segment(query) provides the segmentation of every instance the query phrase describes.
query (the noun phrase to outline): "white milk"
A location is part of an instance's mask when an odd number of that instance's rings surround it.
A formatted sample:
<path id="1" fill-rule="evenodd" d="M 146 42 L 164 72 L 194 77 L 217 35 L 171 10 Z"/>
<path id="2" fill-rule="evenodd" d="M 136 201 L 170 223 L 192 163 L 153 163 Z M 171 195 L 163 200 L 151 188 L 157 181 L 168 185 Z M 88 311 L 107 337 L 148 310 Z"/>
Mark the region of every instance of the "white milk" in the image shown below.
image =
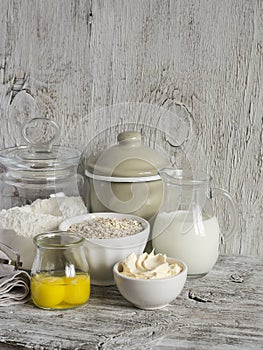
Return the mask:
<path id="1" fill-rule="evenodd" d="M 156 253 L 163 253 L 170 257 L 175 257 L 184 261 L 188 266 L 188 275 L 202 275 L 208 273 L 212 268 L 217 260 L 219 253 L 219 238 L 220 234 L 218 222 L 216 217 L 206 218 L 202 218 L 201 215 L 197 216 L 193 222 L 193 213 L 186 211 L 167 212 L 161 212 L 157 216 L 153 226 L 152 237 L 152 244 Z"/>

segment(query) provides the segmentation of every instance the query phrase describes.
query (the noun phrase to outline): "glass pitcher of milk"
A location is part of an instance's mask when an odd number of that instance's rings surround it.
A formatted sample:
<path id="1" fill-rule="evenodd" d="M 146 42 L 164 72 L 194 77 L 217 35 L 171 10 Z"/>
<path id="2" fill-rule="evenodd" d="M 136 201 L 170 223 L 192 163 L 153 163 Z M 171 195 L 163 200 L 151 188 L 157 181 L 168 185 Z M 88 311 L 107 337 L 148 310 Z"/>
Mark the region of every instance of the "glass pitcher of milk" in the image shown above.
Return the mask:
<path id="1" fill-rule="evenodd" d="M 196 278 L 204 276 L 212 269 L 218 258 L 220 242 L 229 239 L 235 231 L 237 227 L 237 210 L 231 195 L 225 190 L 211 187 L 211 177 L 207 174 L 191 175 L 182 170 L 167 168 L 159 172 L 164 184 L 164 193 L 163 202 L 154 222 L 152 232 L 152 245 L 156 253 L 163 253 L 170 257 L 175 257 L 184 261 L 188 267 L 188 277 Z M 217 218 L 214 213 L 212 200 L 213 196 L 220 196 L 224 198 L 228 207 L 229 221 L 227 232 L 221 232 Z"/>

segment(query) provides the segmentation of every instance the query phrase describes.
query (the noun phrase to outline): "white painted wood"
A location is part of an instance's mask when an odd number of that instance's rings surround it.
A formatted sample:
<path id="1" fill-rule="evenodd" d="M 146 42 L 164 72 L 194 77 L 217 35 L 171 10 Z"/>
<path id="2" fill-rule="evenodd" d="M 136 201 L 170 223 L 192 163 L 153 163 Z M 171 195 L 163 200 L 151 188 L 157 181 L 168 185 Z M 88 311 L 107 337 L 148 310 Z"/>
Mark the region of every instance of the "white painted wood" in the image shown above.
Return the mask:
<path id="1" fill-rule="evenodd" d="M 261 257 L 229 256 L 221 256 L 214 269 L 203 279 L 188 280 L 180 296 L 166 307 L 155 311 L 146 311 L 135 308 L 120 295 L 115 286 L 108 287 L 92 286 L 90 301 L 84 306 L 73 310 L 61 311 L 47 311 L 36 308 L 31 303 L 6 308 L 0 307 L 0 349 L 18 348 L 50 350 L 55 349 L 142 349 L 164 350 L 177 349 L 198 349 L 257 350 L 262 349 L 263 339 L 263 301 L 262 288 L 263 278 Z M 243 279 L 243 283 L 233 283 L 230 276 L 235 273 L 239 274 Z M 211 302 L 200 302 L 189 298 L 190 291 L 199 297 L 207 299 Z"/>
<path id="2" fill-rule="evenodd" d="M 114 140 L 116 132 L 124 127 L 114 125 L 131 123 L 148 124 L 145 134 L 168 152 L 177 165 L 185 164 L 185 155 L 192 165 L 207 168 L 214 178 L 214 184 L 230 191 L 236 199 L 239 213 L 239 230 L 222 250 L 229 253 L 263 255 L 262 227 L 263 223 L 263 175 L 262 171 L 263 151 L 262 117 L 263 113 L 263 0 L 196 1 L 164 0 L 89 0 L 40 0 L 30 1 L 0 0 L 0 116 L 1 120 L 0 141 L 1 148 L 22 143 L 19 131 L 23 122 L 37 115 L 48 116 L 58 121 L 64 133 L 62 143 L 83 149 L 102 132 L 106 130 L 98 139 L 100 148 Z M 154 128 L 166 128 L 176 138 L 182 138 L 187 122 L 176 131 L 179 121 L 189 117 L 192 126 L 191 137 L 184 151 L 176 151 L 163 142 L 162 135 L 155 135 Z M 158 106 L 176 114 L 175 119 L 166 117 L 158 123 L 159 117 L 164 113 Z M 99 109 L 120 103 L 126 104 L 103 110 Z M 127 105 L 127 102 L 144 103 L 147 105 Z M 227 222 L 227 215 L 221 210 L 220 214 Z"/>

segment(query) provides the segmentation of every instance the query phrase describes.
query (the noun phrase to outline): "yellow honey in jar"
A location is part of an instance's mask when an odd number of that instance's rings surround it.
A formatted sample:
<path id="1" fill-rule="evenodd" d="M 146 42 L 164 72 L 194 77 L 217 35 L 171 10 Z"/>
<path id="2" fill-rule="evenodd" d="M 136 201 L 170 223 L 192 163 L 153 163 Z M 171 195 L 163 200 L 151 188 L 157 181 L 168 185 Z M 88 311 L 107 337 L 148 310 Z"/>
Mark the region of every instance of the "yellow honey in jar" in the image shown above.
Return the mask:
<path id="1" fill-rule="evenodd" d="M 73 277 L 57 276 L 52 276 L 41 273 L 36 275 L 32 276 L 31 281 L 31 293 L 32 299 L 35 305 L 41 308 L 52 309 L 64 309 L 76 307 L 81 305 L 87 302 L 90 296 L 90 276 L 87 274 L 77 274 Z"/>

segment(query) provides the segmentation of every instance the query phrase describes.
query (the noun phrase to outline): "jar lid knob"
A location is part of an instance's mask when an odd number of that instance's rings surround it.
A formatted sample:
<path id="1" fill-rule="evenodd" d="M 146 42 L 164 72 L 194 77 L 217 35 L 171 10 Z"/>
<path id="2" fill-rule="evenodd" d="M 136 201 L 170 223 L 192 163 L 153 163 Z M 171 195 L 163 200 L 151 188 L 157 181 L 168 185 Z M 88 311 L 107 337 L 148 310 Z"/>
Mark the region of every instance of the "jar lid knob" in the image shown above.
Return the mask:
<path id="1" fill-rule="evenodd" d="M 30 152 L 35 153 L 47 153 L 45 152 L 51 153 L 53 144 L 61 137 L 61 131 L 58 125 L 55 121 L 45 118 L 37 117 L 39 118 L 34 118 L 24 124 L 22 128 L 22 135 L 23 137 L 30 147 Z M 50 133 L 49 128 L 54 129 L 51 133 L 51 137 L 45 141 L 43 136 Z M 34 132 L 29 133 L 32 128 Z"/>
<path id="2" fill-rule="evenodd" d="M 117 137 L 117 141 L 120 143 L 127 142 L 141 142 L 141 134 L 140 132 L 132 131 L 126 131 L 119 133 Z"/>

